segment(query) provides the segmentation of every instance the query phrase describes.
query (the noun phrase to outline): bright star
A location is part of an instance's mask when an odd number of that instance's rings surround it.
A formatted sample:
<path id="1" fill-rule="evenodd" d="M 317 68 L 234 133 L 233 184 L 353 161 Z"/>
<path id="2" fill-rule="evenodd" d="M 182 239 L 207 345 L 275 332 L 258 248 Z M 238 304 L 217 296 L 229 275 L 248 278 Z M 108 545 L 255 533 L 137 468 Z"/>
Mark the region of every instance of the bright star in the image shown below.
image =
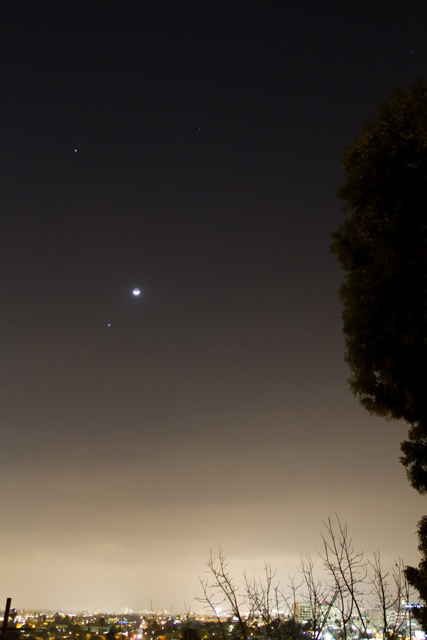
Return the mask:
<path id="1" fill-rule="evenodd" d="M 139 296 L 141 292 L 140 289 L 136 288 L 134 288 L 132 293 L 133 293 L 134 296 Z"/>

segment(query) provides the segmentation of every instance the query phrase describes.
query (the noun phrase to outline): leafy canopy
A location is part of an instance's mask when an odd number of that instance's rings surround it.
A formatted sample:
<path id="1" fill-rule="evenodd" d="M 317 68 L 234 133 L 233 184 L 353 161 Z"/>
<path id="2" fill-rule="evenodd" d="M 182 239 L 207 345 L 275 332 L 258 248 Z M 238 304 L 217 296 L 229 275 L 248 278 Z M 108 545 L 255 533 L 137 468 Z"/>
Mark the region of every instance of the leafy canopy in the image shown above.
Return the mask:
<path id="1" fill-rule="evenodd" d="M 427 81 L 421 79 L 407 91 L 397 90 L 380 109 L 377 117 L 367 123 L 353 146 L 346 149 L 343 168 L 345 181 L 338 194 L 344 205 L 347 217 L 333 237 L 331 249 L 338 258 L 345 274 L 339 295 L 343 305 L 343 326 L 346 348 L 346 358 L 351 370 L 350 387 L 365 408 L 371 413 L 391 419 L 403 419 L 410 424 L 409 440 L 402 443 L 402 462 L 406 466 L 410 482 L 421 493 L 427 492 Z"/>

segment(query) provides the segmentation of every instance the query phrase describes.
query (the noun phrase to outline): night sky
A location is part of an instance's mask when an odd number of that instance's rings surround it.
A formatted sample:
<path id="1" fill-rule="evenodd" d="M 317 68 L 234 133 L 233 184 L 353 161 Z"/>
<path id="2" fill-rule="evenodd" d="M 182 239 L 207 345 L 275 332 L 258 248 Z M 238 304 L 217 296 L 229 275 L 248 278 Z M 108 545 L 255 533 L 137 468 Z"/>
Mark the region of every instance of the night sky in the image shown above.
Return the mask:
<path id="1" fill-rule="evenodd" d="M 209 551 L 222 545 L 235 571 L 259 572 L 269 560 L 284 581 L 294 570 L 299 554 L 318 550 L 323 520 L 336 512 L 348 523 L 357 548 L 381 551 L 385 563 L 400 555 L 409 564 L 417 561 L 416 525 L 427 504 L 408 484 L 398 454 L 408 427 L 368 416 L 348 390 L 337 288 L 342 277 L 336 260 L 329 252 L 330 236 L 344 217 L 335 193 L 341 181 L 341 152 L 396 86 L 406 86 L 427 72 L 426 1 L 203 0 L 161 1 L 3 1 L 0 16 L 1 80 L 1 348 L 0 603 L 12 595 L 14 606 L 109 610 L 158 608 L 193 606 Z"/>

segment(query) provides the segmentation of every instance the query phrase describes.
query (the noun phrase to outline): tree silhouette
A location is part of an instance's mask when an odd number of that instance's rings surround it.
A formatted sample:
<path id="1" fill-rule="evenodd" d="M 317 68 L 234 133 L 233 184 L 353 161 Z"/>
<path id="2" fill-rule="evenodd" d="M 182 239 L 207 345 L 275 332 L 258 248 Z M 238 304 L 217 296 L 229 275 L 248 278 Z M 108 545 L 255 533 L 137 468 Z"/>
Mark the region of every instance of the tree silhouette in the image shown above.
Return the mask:
<path id="1" fill-rule="evenodd" d="M 402 462 L 413 487 L 421 493 L 427 493 L 427 81 L 421 79 L 406 91 L 397 90 L 380 109 L 377 118 L 367 123 L 354 145 L 346 150 L 343 167 L 345 182 L 338 192 L 348 216 L 333 237 L 331 249 L 337 256 L 345 273 L 340 292 L 343 309 L 343 326 L 346 349 L 346 358 L 351 370 L 350 387 L 363 406 L 371 413 L 390 419 L 404 419 L 409 425 L 408 439 L 402 443 Z M 418 569 L 408 569 L 407 578 L 419 591 L 424 601 L 427 594 L 426 568 L 427 528 L 421 522 L 419 526 L 420 548 L 424 558 Z M 419 609 L 415 614 L 427 630 L 427 613 Z"/>

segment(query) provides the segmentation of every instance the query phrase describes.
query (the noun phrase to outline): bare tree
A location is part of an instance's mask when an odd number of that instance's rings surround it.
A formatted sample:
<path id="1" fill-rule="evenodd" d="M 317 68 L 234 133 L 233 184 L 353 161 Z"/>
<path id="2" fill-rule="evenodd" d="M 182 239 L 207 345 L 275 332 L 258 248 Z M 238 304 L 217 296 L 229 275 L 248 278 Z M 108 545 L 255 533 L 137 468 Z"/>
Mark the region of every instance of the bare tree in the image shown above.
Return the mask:
<path id="1" fill-rule="evenodd" d="M 297 600 L 297 595 L 303 583 L 303 580 L 297 583 L 295 576 L 289 576 L 288 586 L 288 590 L 289 596 L 283 598 L 286 605 L 287 609 L 289 613 L 289 619 L 291 626 L 291 636 L 292 640 L 296 640 L 297 636 L 297 624 L 295 616 L 294 606 Z"/>
<path id="2" fill-rule="evenodd" d="M 343 525 L 336 514 L 336 529 L 330 518 L 324 523 L 326 531 L 322 536 L 323 544 L 323 551 L 320 555 L 327 573 L 332 579 L 332 588 L 334 595 L 334 607 L 338 608 L 341 624 L 342 637 L 346 640 L 351 626 L 360 631 L 367 633 L 366 619 L 361 604 L 363 598 L 366 594 L 367 578 L 367 562 L 364 558 L 363 552 L 356 551 L 348 531 L 347 524 Z"/>
<path id="3" fill-rule="evenodd" d="M 229 572 L 228 566 L 229 564 L 222 549 L 219 549 L 218 554 L 215 558 L 211 551 L 209 559 L 206 564 L 208 577 L 206 580 L 200 580 L 204 596 L 196 599 L 202 604 L 213 611 L 220 626 L 223 639 L 226 640 L 226 633 L 223 622 L 220 618 L 220 610 L 225 607 L 228 616 L 232 616 L 236 622 L 236 626 L 234 636 L 243 640 L 248 640 L 249 637 L 248 628 L 254 619 L 254 612 L 252 604 L 247 596 L 246 592 L 241 593 L 235 583 Z M 246 613 L 242 612 L 246 609 Z"/>
<path id="4" fill-rule="evenodd" d="M 247 599 L 250 604 L 250 609 L 253 613 L 256 620 L 260 622 L 257 626 L 258 635 L 266 637 L 273 640 L 284 640 L 285 634 L 288 638 L 290 634 L 285 632 L 285 624 L 284 609 L 289 607 L 289 603 L 285 597 L 280 587 L 280 584 L 275 581 L 276 572 L 269 563 L 265 563 L 264 568 L 264 572 L 262 576 L 248 578 L 247 574 L 244 574 L 244 581 Z M 295 640 L 295 633 L 292 633 L 292 640 Z"/>
<path id="5" fill-rule="evenodd" d="M 201 580 L 203 596 L 196 599 L 213 612 L 220 626 L 223 640 L 226 640 L 227 634 L 220 611 L 233 618 L 235 625 L 232 635 L 243 640 L 248 640 L 249 636 L 274 640 L 296 640 L 296 629 L 284 615 L 284 608 L 290 608 L 289 600 L 285 598 L 279 584 L 275 580 L 276 573 L 269 563 L 265 563 L 263 575 L 256 577 L 251 577 L 244 573 L 240 590 L 229 573 L 228 564 L 224 552 L 220 549 L 216 558 L 211 554 L 207 564 L 207 578 Z"/>
<path id="6" fill-rule="evenodd" d="M 396 637 L 406 624 L 407 620 L 407 614 L 406 605 L 409 601 L 409 584 L 407 581 L 405 573 L 405 566 L 402 559 L 398 558 L 391 572 L 383 569 L 379 551 L 375 552 L 373 561 L 369 561 L 369 579 L 371 584 L 373 601 L 373 606 L 381 612 L 377 625 L 371 619 L 371 626 L 375 627 L 377 632 L 381 634 L 384 640 L 390 640 Z"/>
<path id="7" fill-rule="evenodd" d="M 332 607 L 333 607 L 338 594 L 335 584 L 332 588 L 323 580 L 316 577 L 314 572 L 315 562 L 309 554 L 300 555 L 300 563 L 298 568 L 303 578 L 304 591 L 302 596 L 309 606 L 311 621 L 310 619 L 312 637 L 317 640 L 322 636 L 322 632 L 328 622 Z"/>
<path id="8" fill-rule="evenodd" d="M 309 622 L 312 640 L 320 640 L 326 628 L 338 640 L 349 640 L 361 635 L 366 638 L 372 629 L 381 634 L 384 640 L 394 640 L 408 622 L 405 607 L 409 600 L 409 590 L 405 575 L 403 562 L 400 558 L 389 572 L 383 571 L 379 552 L 375 553 L 372 561 L 366 560 L 362 551 L 356 551 L 347 528 L 336 515 L 334 522 L 328 517 L 322 537 L 323 547 L 319 554 L 328 578 L 315 576 L 315 562 L 310 555 L 301 555 L 298 569 L 301 578 L 298 583 L 291 577 L 288 586 L 289 595 L 285 595 L 276 579 L 276 571 L 266 562 L 262 576 L 251 577 L 244 573 L 241 585 L 237 585 L 229 570 L 229 563 L 221 548 L 216 557 L 211 553 L 207 563 L 206 578 L 200 580 L 203 594 L 196 599 L 214 614 L 222 634 L 222 640 L 228 640 L 231 636 L 238 640 L 299 640 L 303 631 L 300 622 Z M 364 607 L 370 599 L 379 613 L 374 621 L 368 621 Z M 296 604 L 299 600 L 305 607 L 304 618 L 296 619 Z M 231 618 L 233 622 L 231 629 L 226 626 L 224 617 Z"/>

